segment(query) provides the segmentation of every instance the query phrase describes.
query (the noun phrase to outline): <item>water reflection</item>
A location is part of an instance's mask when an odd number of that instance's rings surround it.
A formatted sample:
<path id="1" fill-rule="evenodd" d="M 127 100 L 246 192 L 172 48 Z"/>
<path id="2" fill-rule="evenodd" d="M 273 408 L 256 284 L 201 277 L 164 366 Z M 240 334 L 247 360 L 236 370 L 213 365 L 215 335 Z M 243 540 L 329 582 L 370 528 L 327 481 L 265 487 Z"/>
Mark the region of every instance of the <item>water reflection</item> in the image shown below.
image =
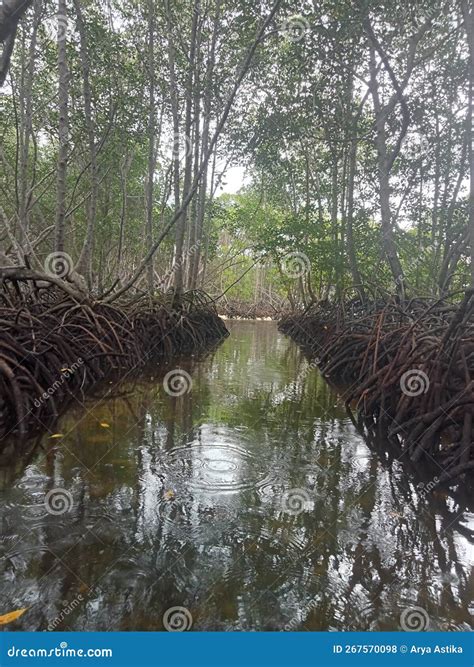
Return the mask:
<path id="1" fill-rule="evenodd" d="M 59 426 L 63 439 L 43 439 L 44 449 L 25 465 L 1 470 L 0 613 L 27 606 L 30 610 L 11 627 L 19 629 L 124 630 L 162 630 L 164 611 L 173 606 L 184 606 L 191 612 L 196 630 L 370 630 L 398 630 L 402 610 L 413 605 L 423 607 L 429 616 L 431 629 L 471 629 L 474 591 L 473 515 L 467 499 L 436 488 L 432 494 L 422 494 L 400 464 L 374 453 L 351 422 L 336 395 L 289 340 L 279 335 L 273 323 L 232 323 L 231 337 L 204 362 L 183 366 L 193 375 L 193 391 L 178 398 L 169 397 L 156 379 L 120 389 L 126 396 L 94 402 L 68 415 Z M 55 515 L 45 512 L 45 494 L 58 488 L 68 490 L 74 502 L 69 513 Z M 298 511 L 288 511 L 288 493 L 304 494 Z"/>

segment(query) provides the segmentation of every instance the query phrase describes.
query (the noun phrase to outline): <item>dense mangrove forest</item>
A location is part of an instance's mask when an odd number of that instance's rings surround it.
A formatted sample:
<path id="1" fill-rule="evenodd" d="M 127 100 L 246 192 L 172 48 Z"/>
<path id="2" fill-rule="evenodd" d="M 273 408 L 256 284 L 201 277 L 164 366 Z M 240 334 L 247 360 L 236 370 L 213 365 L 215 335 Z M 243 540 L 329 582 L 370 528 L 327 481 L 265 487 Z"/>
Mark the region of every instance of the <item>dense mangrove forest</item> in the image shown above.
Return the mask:
<path id="1" fill-rule="evenodd" d="M 5 0 L 0 3 L 0 626 L 10 630 L 87 630 L 468 631 L 473 629 L 474 511 L 474 1 L 470 0 Z"/>

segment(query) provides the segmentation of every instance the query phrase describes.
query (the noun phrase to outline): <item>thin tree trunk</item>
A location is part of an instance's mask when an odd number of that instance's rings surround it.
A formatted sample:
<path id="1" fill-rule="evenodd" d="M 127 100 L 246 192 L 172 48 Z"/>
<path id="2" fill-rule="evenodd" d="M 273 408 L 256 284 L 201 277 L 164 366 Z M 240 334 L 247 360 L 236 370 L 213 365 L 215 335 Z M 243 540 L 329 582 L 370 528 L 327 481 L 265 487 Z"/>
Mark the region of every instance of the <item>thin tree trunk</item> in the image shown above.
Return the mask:
<path id="1" fill-rule="evenodd" d="M 194 0 L 192 15 L 189 61 L 186 83 L 184 136 L 185 146 L 185 163 L 183 193 L 183 200 L 186 200 L 191 187 L 193 174 L 192 170 L 193 160 L 193 153 L 191 143 L 192 115 L 193 103 L 193 85 L 195 65 L 197 28 L 199 13 L 199 0 Z M 180 295 L 183 289 L 184 283 L 184 268 L 183 255 L 184 241 L 188 216 L 188 206 L 182 210 L 176 225 L 176 240 L 175 261 L 174 284 L 176 294 Z"/>
<path id="2" fill-rule="evenodd" d="M 120 172 L 120 176 L 122 195 L 121 217 L 120 221 L 119 238 L 117 254 L 117 266 L 120 272 L 121 269 L 123 246 L 124 232 L 127 221 L 128 209 L 127 194 L 128 196 L 127 187 L 128 176 L 134 156 L 127 152 L 123 161 Z"/>
<path id="3" fill-rule="evenodd" d="M 34 5 L 34 14 L 28 54 L 28 62 L 26 68 L 25 76 L 21 92 L 22 106 L 20 138 L 19 185 L 19 210 L 20 232 L 20 244 L 24 243 L 23 234 L 27 239 L 29 228 L 29 215 L 30 183 L 29 185 L 30 142 L 32 134 L 32 117 L 33 113 L 32 104 L 32 92 L 35 68 L 37 37 L 37 31 L 39 23 L 41 10 L 41 4 L 40 0 L 35 0 Z"/>
<path id="4" fill-rule="evenodd" d="M 32 2 L 32 0 L 3 0 L 0 4 L 0 42 L 3 46 L 0 57 L 0 87 L 4 84 L 7 74 L 14 45 L 18 23 Z"/>
<path id="5" fill-rule="evenodd" d="M 203 119 L 202 148 L 201 154 L 204 155 L 208 152 L 210 128 L 212 97 L 212 81 L 215 64 L 215 53 L 218 33 L 220 13 L 220 0 L 217 0 L 216 5 L 212 39 L 204 87 Z M 197 210 L 195 246 L 192 264 L 192 280 L 191 285 L 194 290 L 196 288 L 200 263 L 203 238 L 204 218 L 205 220 L 208 176 L 208 169 L 206 168 L 203 174 L 200 186 Z"/>
<path id="6" fill-rule="evenodd" d="M 469 119 L 467 132 L 469 137 L 470 186 L 469 207 L 469 233 L 470 247 L 471 269 L 471 287 L 474 287 L 474 4 L 473 0 L 462 0 L 461 5 L 464 21 L 464 25 L 468 43 L 469 51 L 469 87 L 468 91 L 469 101 Z"/>
<path id="7" fill-rule="evenodd" d="M 153 214 L 154 192 L 154 176 L 156 165 L 155 132 L 156 128 L 155 72 L 154 53 L 154 33 L 155 29 L 154 10 L 154 0 L 148 0 L 148 65 L 149 91 L 148 140 L 148 164 L 145 199 L 146 201 L 146 216 L 145 231 L 146 247 L 151 249 L 153 242 Z M 154 277 L 153 256 L 147 260 L 146 274 L 148 294 L 152 298 L 154 287 Z"/>
<path id="8" fill-rule="evenodd" d="M 170 95 L 173 124 L 172 166 L 173 172 L 173 182 L 174 204 L 175 215 L 180 209 L 180 175 L 179 152 L 179 139 L 180 135 L 179 120 L 178 92 L 177 85 L 175 67 L 175 53 L 174 40 L 172 32 L 172 21 L 169 6 L 169 0 L 165 1 L 168 38 L 168 58 L 170 85 Z"/>
<path id="9" fill-rule="evenodd" d="M 404 295 L 404 273 L 399 258 L 393 232 L 390 202 L 390 164 L 387 150 L 386 137 L 386 111 L 382 109 L 379 94 L 379 87 L 377 79 L 377 68 L 375 60 L 375 50 L 371 45 L 370 52 L 370 85 L 376 121 L 376 138 L 379 194 L 382 232 L 382 245 L 390 267 L 392 275 L 400 292 Z"/>
<path id="10" fill-rule="evenodd" d="M 69 84 L 69 76 L 67 58 L 65 26 L 66 22 L 66 0 L 58 0 L 58 11 L 57 46 L 58 52 L 57 59 L 59 83 L 58 88 L 58 101 L 59 119 L 58 126 L 59 144 L 57 168 L 57 194 L 55 232 L 55 252 L 64 252 L 65 244 L 65 233 L 66 203 L 68 144 L 69 123 L 68 118 Z"/>
<path id="11" fill-rule="evenodd" d="M 86 235 L 76 268 L 77 272 L 85 276 L 90 290 L 92 286 L 92 263 L 94 247 L 98 187 L 97 168 L 97 154 L 95 136 L 94 121 L 92 115 L 92 93 L 90 81 L 90 63 L 86 28 L 81 8 L 80 0 L 74 0 L 80 44 L 80 55 L 83 83 L 84 110 L 88 141 L 89 158 L 90 186 L 91 190 L 87 208 L 87 222 Z"/>
<path id="12" fill-rule="evenodd" d="M 201 30 L 199 27 L 196 39 L 197 45 L 196 49 L 198 54 L 196 61 L 194 75 L 194 98 L 193 102 L 194 114 L 194 131 L 193 136 L 194 150 L 193 165 L 194 163 L 193 180 L 195 180 L 200 166 L 201 142 L 200 124 L 201 120 L 201 95 L 199 73 L 202 67 L 202 60 L 200 56 L 201 34 Z M 186 282 L 188 289 L 194 289 L 195 264 L 198 239 L 198 209 L 200 200 L 200 196 L 206 176 L 205 172 L 201 181 L 197 197 L 194 198 L 191 207 L 191 223 L 188 238 L 186 272 Z"/>

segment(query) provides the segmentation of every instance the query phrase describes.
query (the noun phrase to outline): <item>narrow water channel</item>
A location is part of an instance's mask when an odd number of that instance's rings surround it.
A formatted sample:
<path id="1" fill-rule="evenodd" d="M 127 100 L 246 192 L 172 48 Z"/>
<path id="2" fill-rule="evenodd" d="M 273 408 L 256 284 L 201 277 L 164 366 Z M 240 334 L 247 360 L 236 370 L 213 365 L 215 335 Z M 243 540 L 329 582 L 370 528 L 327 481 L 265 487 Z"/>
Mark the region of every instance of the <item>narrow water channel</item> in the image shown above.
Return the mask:
<path id="1" fill-rule="evenodd" d="M 471 630 L 474 592 L 474 515 L 468 501 L 436 487 L 429 494 L 405 473 L 400 462 L 387 460 L 368 445 L 354 427 L 338 397 L 306 360 L 295 344 L 278 333 L 274 322 L 231 322 L 231 336 L 203 361 L 181 365 L 193 376 L 191 392 L 171 398 L 156 378 L 120 388 L 120 395 L 106 400 L 94 400 L 69 412 L 59 425 L 57 438 L 46 437 L 31 461 L 0 469 L 0 614 L 27 607 L 26 613 L 8 629 L 37 630 L 163 630 L 163 615 L 174 606 L 185 607 L 194 630 L 398 630 L 403 609 L 421 607 L 431 630 Z M 56 514 L 45 510 L 48 491 L 64 489 L 63 506 L 56 504 Z"/>

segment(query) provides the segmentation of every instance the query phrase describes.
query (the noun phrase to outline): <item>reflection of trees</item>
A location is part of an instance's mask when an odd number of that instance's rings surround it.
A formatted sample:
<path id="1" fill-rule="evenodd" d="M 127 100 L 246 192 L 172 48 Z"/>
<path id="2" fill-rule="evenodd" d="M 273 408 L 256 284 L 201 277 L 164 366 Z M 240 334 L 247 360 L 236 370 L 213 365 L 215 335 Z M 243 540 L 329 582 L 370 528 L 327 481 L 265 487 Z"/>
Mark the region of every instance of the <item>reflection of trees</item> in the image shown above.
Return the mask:
<path id="1" fill-rule="evenodd" d="M 30 492 L 25 471 L 25 503 L 7 499 L 2 526 L 7 537 L 25 529 L 19 557 L 0 560 L 0 566 L 10 574 L 14 563 L 15 581 L 1 584 L 2 595 L 12 609 L 23 606 L 25 592 L 41 581 L 36 607 L 18 623 L 24 628 L 45 628 L 65 601 L 82 592 L 86 601 L 63 622 L 70 629 L 161 629 L 164 610 L 179 604 L 190 608 L 197 629 L 280 629 L 294 620 L 293 629 L 397 629 L 401 609 L 414 604 L 424 607 L 435 622 L 465 628 L 470 624 L 467 603 L 472 596 L 473 576 L 466 566 L 472 537 L 461 516 L 471 500 L 438 489 L 423 499 L 399 464 L 376 452 L 386 451 L 357 432 L 328 386 L 289 341 L 275 335 L 274 325 L 238 324 L 231 339 L 204 363 L 192 369 L 193 391 L 177 399 L 166 395 L 155 382 L 135 385 L 131 396 L 103 402 L 79 418 L 69 437 L 38 462 L 43 477 Z M 234 475 L 250 475 L 257 484 L 232 493 L 218 493 L 197 486 L 204 454 L 219 444 L 218 439 L 234 439 L 253 454 Z M 23 507 L 60 481 L 75 494 L 74 514 L 67 517 L 48 517 L 31 530 Z M 289 488 L 306 489 L 312 502 L 309 510 L 293 516 L 282 511 L 281 494 Z M 186 452 L 170 465 L 171 454 Z M 109 421 L 111 429 L 100 429 L 99 422 Z M 263 481 L 259 471 L 270 472 Z"/>

